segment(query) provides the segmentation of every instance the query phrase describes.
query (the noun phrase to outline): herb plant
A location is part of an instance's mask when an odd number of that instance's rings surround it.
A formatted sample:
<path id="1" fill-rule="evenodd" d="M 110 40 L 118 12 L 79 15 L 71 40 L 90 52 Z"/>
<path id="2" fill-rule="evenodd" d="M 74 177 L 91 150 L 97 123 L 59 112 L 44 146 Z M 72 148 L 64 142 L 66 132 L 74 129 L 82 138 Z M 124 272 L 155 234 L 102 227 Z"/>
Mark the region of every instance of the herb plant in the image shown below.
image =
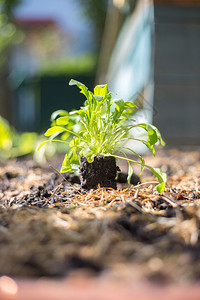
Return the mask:
<path id="1" fill-rule="evenodd" d="M 57 111 L 52 114 L 51 119 L 52 123 L 50 128 L 45 132 L 45 136 L 50 137 L 50 139 L 42 143 L 39 147 L 40 148 L 46 143 L 50 141 L 56 141 L 66 143 L 68 150 L 62 164 L 61 172 L 73 172 L 79 170 L 80 162 L 80 157 L 86 157 L 88 162 L 91 164 L 96 156 L 112 156 L 118 159 L 122 159 L 127 161 L 129 166 L 128 179 L 129 181 L 133 172 L 131 163 L 135 163 L 141 165 L 141 174 L 145 167 L 150 169 L 159 182 L 156 188 L 158 192 L 162 192 L 165 188 L 166 180 L 166 174 L 159 169 L 146 165 L 145 161 L 138 153 L 123 144 L 129 139 L 142 142 L 154 155 L 156 154 L 154 145 L 159 142 L 164 146 L 164 142 L 158 129 L 152 125 L 143 123 L 138 124 L 130 118 L 138 107 L 131 102 L 126 102 L 121 99 L 112 99 L 112 93 L 109 92 L 107 85 L 97 85 L 94 89 L 94 94 L 83 84 L 72 79 L 68 85 L 77 85 L 81 93 L 85 95 L 86 99 L 84 106 L 77 110 L 69 112 L 62 110 Z M 130 129 L 139 127 L 146 131 L 148 138 L 147 140 L 137 137 L 130 136 Z M 128 158 L 126 154 L 127 150 L 138 157 L 138 161 Z"/>

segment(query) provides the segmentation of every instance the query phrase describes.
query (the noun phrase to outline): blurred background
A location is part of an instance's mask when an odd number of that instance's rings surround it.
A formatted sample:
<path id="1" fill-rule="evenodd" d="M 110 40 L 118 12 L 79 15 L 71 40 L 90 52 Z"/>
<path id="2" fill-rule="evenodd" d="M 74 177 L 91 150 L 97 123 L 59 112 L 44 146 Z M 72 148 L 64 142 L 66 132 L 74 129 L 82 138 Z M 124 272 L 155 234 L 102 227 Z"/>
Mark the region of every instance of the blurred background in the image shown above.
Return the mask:
<path id="1" fill-rule="evenodd" d="M 78 89 L 67 86 L 71 78 L 81 81 L 91 89 L 97 84 L 108 83 L 110 91 L 115 92 L 126 101 L 135 101 L 138 106 L 137 119 L 142 122 L 150 122 L 156 125 L 160 130 L 167 145 L 200 145 L 200 119 L 199 115 L 200 107 L 200 0 L 66 0 L 0 0 L 0 114 L 4 127 L 0 125 L 1 135 L 8 123 L 19 132 L 35 132 L 42 133 L 50 126 L 50 116 L 53 111 L 60 109 L 72 110 L 77 108 L 83 103 L 84 99 L 79 93 Z M 0 139 L 0 147 L 4 144 Z"/>

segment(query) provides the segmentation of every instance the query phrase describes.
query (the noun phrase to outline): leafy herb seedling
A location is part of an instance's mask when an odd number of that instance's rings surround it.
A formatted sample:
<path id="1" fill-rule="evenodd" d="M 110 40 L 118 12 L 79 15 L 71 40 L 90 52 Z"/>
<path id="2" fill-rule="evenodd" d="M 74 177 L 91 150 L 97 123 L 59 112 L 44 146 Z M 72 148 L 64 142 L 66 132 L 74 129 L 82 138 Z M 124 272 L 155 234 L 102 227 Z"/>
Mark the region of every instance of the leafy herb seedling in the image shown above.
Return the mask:
<path id="1" fill-rule="evenodd" d="M 117 170 L 116 163 L 116 159 L 122 159 L 127 161 L 129 166 L 128 179 L 129 181 L 133 172 L 131 163 L 135 163 L 141 165 L 141 174 L 145 167 L 150 169 L 159 182 L 156 188 L 158 192 L 164 191 L 166 182 L 166 174 L 159 169 L 146 165 L 145 160 L 137 153 L 133 150 L 124 146 L 125 142 L 129 139 L 139 141 L 149 148 L 151 152 L 155 155 L 155 149 L 154 145 L 158 142 L 165 146 L 159 131 L 155 126 L 148 124 L 138 124 L 130 117 L 138 107 L 131 102 L 126 102 L 121 99 L 112 99 L 111 95 L 106 84 L 96 86 L 93 93 L 83 84 L 75 80 L 71 80 L 68 85 L 77 85 L 81 93 L 85 95 L 86 99 L 84 106 L 77 110 L 69 112 L 62 110 L 57 111 L 53 113 L 51 119 L 52 123 L 51 127 L 45 132 L 45 136 L 50 137 L 50 139 L 42 143 L 39 148 L 49 141 L 57 141 L 65 143 L 69 146 L 62 165 L 61 172 L 72 172 L 80 170 L 83 187 L 88 188 L 95 187 L 99 184 L 102 186 L 116 187 L 115 179 Z M 139 127 L 146 131 L 148 138 L 147 140 L 136 137 L 130 137 L 130 129 Z M 127 157 L 126 150 L 137 156 L 138 160 L 134 160 Z"/>

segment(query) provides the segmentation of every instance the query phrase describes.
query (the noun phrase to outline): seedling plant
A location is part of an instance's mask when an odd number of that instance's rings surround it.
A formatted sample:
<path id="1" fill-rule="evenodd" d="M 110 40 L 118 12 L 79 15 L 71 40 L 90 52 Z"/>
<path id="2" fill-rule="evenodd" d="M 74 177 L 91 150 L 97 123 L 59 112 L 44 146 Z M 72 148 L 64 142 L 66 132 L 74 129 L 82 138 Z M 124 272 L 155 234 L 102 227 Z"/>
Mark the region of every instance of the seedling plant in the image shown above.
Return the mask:
<path id="1" fill-rule="evenodd" d="M 120 99 L 113 99 L 112 93 L 109 92 L 107 84 L 103 85 L 98 85 L 94 88 L 94 92 L 89 91 L 85 85 L 72 79 L 69 83 L 70 86 L 77 85 L 81 93 L 87 98 L 83 105 L 80 109 L 69 112 L 63 110 L 59 110 L 53 113 L 51 117 L 52 125 L 44 134 L 50 139 L 40 144 L 39 149 L 48 142 L 52 141 L 61 142 L 67 144 L 67 151 L 61 167 L 61 172 L 72 172 L 79 171 L 81 158 L 85 157 L 89 163 L 92 163 L 96 157 L 102 156 L 107 157 L 112 157 L 125 160 L 128 164 L 128 182 L 133 172 L 132 163 L 141 165 L 141 174 L 145 168 L 148 168 L 158 180 L 159 184 L 155 187 L 160 194 L 164 190 L 166 183 L 166 174 L 159 169 L 147 165 L 141 155 L 129 147 L 124 146 L 126 141 L 131 140 L 143 143 L 155 156 L 155 144 L 160 142 L 163 147 L 164 142 L 158 129 L 153 125 L 142 123 L 138 124 L 132 117 L 137 109 L 136 104 Z M 131 136 L 130 130 L 138 127 L 142 128 L 147 134 L 148 139 Z M 138 160 L 131 159 L 127 157 L 127 151 L 135 155 Z"/>

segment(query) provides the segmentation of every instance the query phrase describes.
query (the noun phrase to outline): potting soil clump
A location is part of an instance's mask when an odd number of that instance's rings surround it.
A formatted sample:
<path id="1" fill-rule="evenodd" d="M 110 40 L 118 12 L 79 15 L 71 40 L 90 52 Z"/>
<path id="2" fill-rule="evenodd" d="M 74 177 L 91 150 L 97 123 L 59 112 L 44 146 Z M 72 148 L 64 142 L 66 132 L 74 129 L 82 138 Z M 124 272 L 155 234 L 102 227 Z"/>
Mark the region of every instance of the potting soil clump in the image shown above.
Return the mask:
<path id="1" fill-rule="evenodd" d="M 97 156 L 92 163 L 89 163 L 85 157 L 82 157 L 81 160 L 80 172 L 81 184 L 82 188 L 84 188 L 88 190 L 95 188 L 99 185 L 102 187 L 109 187 L 115 189 L 117 188 L 116 178 L 118 169 L 116 165 L 116 160 L 114 157 L 102 156 Z"/>

